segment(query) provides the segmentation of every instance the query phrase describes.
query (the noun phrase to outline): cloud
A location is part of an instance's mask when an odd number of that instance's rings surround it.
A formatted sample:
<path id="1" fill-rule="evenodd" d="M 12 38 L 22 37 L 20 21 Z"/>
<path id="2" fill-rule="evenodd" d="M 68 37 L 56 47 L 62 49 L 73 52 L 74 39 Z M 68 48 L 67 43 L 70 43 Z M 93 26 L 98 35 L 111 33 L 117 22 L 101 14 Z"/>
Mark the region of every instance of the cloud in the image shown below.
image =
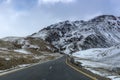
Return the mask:
<path id="1" fill-rule="evenodd" d="M 11 0 L 6 0 L 6 3 L 9 4 L 13 1 Z"/>
<path id="2" fill-rule="evenodd" d="M 0 37 L 13 36 L 26 36 L 31 34 L 37 31 L 38 31 L 46 26 L 50 25 L 52 23 L 56 23 L 54 22 L 59 21 L 59 19 L 48 13 L 46 13 L 42 11 L 41 10 L 40 8 L 35 5 L 32 5 L 33 7 L 29 9 L 25 10 L 27 9 L 24 9 L 20 10 L 15 8 L 19 6 L 13 6 L 13 4 L 15 4 L 15 2 L 12 1 L 14 0 L 11 0 L 8 4 L 8 0 L 5 1 L 0 4 L 0 29 L 1 27 L 0 31 L 0 35 L 1 33 Z M 18 3 L 16 3 L 16 4 L 20 4 Z M 48 20 L 49 19 L 51 20 Z"/>
<path id="3" fill-rule="evenodd" d="M 69 3 L 77 1 L 75 0 L 38 0 L 39 4 L 49 4 L 62 3 Z"/>
<path id="4" fill-rule="evenodd" d="M 1 33 L 0 37 L 11 36 L 26 36 L 31 34 L 45 27 L 57 22 L 67 20 L 88 20 L 96 16 L 103 14 L 114 14 L 112 15 L 120 14 L 120 4 L 119 6 L 120 1 L 118 0 L 90 0 L 92 1 L 86 0 L 0 0 L 0 35 Z"/>
<path id="5" fill-rule="evenodd" d="M 7 0 L 6 1 L 6 2 L 1 3 L 0 8 L 0 29 L 1 27 L 0 32 L 1 33 L 0 37 L 3 37 L 9 35 L 7 36 L 13 35 L 17 35 L 18 34 L 17 31 L 19 32 L 19 31 L 15 25 L 16 23 L 19 19 L 21 17 L 26 14 L 24 13 L 26 12 L 19 12 L 14 10 L 10 4 L 8 4 Z"/>

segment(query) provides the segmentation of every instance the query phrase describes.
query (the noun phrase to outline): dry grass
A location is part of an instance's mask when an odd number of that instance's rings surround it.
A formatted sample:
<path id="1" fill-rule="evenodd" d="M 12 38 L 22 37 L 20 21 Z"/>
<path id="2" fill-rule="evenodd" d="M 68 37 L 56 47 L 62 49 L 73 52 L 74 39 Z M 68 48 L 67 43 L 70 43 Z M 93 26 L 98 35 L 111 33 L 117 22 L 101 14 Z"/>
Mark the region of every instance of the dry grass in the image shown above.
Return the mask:
<path id="1" fill-rule="evenodd" d="M 48 56 L 44 59 L 47 60 L 52 60 L 56 58 L 55 56 Z"/>
<path id="2" fill-rule="evenodd" d="M 39 62 L 52 60 L 56 58 L 57 57 L 59 56 L 57 55 L 51 54 L 53 55 L 47 54 L 41 55 L 29 54 L 25 54 L 19 53 L 12 51 L 10 51 L 0 50 L 0 70 L 3 70 L 13 68 L 19 65 L 26 64 L 36 63 Z"/>
<path id="3" fill-rule="evenodd" d="M 1 51 L 0 54 L 0 70 L 8 69 L 14 67 L 18 65 L 25 64 L 27 64 L 39 62 L 39 59 L 35 59 L 33 55 L 27 54 L 22 54 L 11 51 Z"/>
<path id="4" fill-rule="evenodd" d="M 41 51 L 54 52 L 52 50 L 53 46 L 47 43 L 43 40 L 38 38 L 32 38 L 28 37 L 27 39 L 30 44 L 39 46 L 39 49 L 35 48 L 37 49 L 32 49 L 34 50 Z M 49 46 L 51 49 L 48 49 Z"/>
<path id="5" fill-rule="evenodd" d="M 17 58 L 19 59 L 13 58 L 9 60 L 6 60 L 2 58 L 0 58 L 0 70 L 8 69 L 14 67 L 18 65 L 24 64 L 28 64 L 38 62 L 38 60 L 26 58 Z"/>

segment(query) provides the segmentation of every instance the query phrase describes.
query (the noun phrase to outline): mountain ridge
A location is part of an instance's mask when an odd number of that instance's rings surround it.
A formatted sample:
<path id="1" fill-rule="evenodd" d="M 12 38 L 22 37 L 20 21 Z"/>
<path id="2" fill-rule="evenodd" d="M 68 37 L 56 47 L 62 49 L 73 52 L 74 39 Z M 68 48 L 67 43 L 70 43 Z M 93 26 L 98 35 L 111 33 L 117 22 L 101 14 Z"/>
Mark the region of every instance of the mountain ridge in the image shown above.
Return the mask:
<path id="1" fill-rule="evenodd" d="M 114 46 L 112 45 L 120 43 L 120 17 L 118 17 L 111 15 L 101 15 L 87 21 L 79 20 L 81 21 L 65 21 L 54 24 L 51 25 L 43 29 L 38 32 L 31 35 L 28 37 L 37 37 L 41 38 L 47 42 L 51 43 L 53 45 L 57 48 L 60 49 L 58 50 L 65 53 L 67 52 L 69 53 L 85 49 L 94 48 L 107 47 Z"/>

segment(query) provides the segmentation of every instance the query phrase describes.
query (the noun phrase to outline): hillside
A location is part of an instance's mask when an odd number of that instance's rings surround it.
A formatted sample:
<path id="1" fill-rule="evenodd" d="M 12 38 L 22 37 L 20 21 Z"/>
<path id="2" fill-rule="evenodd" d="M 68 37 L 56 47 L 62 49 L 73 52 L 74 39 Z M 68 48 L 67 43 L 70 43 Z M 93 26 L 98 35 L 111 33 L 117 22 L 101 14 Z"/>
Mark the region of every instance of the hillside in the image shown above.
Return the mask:
<path id="1" fill-rule="evenodd" d="M 37 38 L 33 38 L 27 37 L 26 38 L 22 37 L 7 37 L 0 40 L 0 73 L 2 72 L 6 72 L 8 69 L 8 71 L 11 70 L 22 67 L 25 67 L 33 64 L 34 63 L 43 62 L 47 61 L 60 57 L 61 55 L 57 53 L 55 53 L 56 48 L 50 44 L 41 39 Z"/>
<path id="2" fill-rule="evenodd" d="M 28 37 L 39 38 L 40 38 L 53 45 L 57 48 L 58 48 L 60 52 L 65 53 L 72 53 L 81 50 L 83 50 L 91 48 L 104 48 L 112 46 L 116 44 L 120 43 L 120 17 L 118 17 L 111 15 L 100 15 L 102 16 L 98 16 L 90 20 L 86 21 L 80 20 L 82 21 L 65 21 L 54 24 L 47 27 L 43 29 L 38 32 L 31 35 Z"/>
<path id="3" fill-rule="evenodd" d="M 24 38 L 20 37 L 7 37 L 0 40 L 2 41 L 0 44 L 2 48 L 5 48 L 9 50 L 15 50 L 19 49 L 17 50 L 22 49 L 27 50 L 34 54 L 41 54 L 43 52 L 53 52 L 57 49 L 53 47 L 55 46 L 53 46 L 50 44 L 39 38 L 34 38 L 28 37 Z M 8 44 L 9 42 L 9 46 Z M 6 43 L 6 47 L 5 45 Z"/>
<path id="4" fill-rule="evenodd" d="M 75 63 L 79 63 L 80 64 L 85 68 L 93 72 L 94 73 L 98 74 L 105 77 L 111 78 L 111 80 L 119 80 L 120 78 L 119 74 L 120 76 L 120 44 L 116 45 L 115 45 L 109 48 L 95 48 L 86 50 L 80 51 L 77 52 L 72 54 L 72 56 L 74 59 Z"/>

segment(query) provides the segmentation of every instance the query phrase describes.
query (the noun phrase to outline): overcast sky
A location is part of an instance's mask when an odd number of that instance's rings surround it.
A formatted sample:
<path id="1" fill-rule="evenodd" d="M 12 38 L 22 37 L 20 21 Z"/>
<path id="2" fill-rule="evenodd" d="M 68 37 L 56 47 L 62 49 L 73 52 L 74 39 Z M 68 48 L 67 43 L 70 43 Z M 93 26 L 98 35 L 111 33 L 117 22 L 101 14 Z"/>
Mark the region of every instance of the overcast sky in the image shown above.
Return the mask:
<path id="1" fill-rule="evenodd" d="M 8 36 L 26 36 L 38 31 L 43 28 L 49 25 L 60 21 L 71 20 L 87 20 L 99 15 L 105 14 L 109 14 L 113 15 L 120 16 L 120 0 L 0 0 L 0 38 Z"/>

